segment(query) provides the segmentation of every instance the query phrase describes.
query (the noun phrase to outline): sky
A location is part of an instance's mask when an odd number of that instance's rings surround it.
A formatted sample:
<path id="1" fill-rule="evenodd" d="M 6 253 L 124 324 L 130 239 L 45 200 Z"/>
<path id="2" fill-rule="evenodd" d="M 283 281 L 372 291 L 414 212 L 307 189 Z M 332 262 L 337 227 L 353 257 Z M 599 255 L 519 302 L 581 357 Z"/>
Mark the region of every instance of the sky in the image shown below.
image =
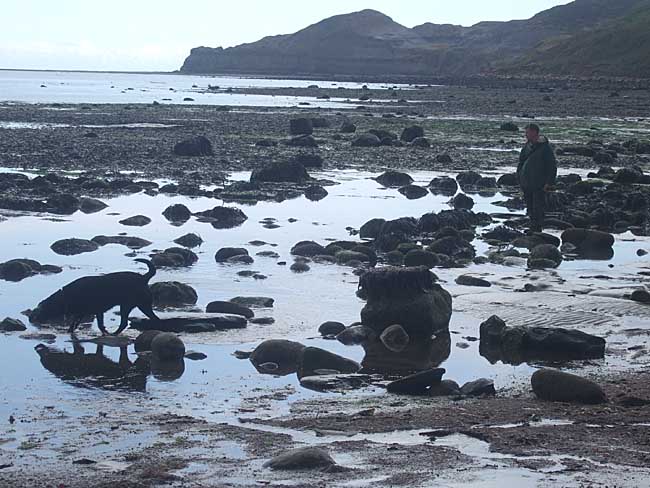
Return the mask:
<path id="1" fill-rule="evenodd" d="M 319 2 L 300 0 L 188 0 L 184 1 L 154 0 L 2 0 L 0 38 L 0 68 L 23 69 L 100 70 L 129 71 L 171 71 L 179 69 L 191 48 L 196 46 L 227 47 L 257 40 L 265 36 L 292 33 L 330 16 L 371 8 L 382 12 L 409 28 L 426 22 L 458 24 L 468 26 L 484 20 L 508 20 L 529 18 L 538 12 L 565 3 L 569 0 L 463 0 L 330 0 Z"/>

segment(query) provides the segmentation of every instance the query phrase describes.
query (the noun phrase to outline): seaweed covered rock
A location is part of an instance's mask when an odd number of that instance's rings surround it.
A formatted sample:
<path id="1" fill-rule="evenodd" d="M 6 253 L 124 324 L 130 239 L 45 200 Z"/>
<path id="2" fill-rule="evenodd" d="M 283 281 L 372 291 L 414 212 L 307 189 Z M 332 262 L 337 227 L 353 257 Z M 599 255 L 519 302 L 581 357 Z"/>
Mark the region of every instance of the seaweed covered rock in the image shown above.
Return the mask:
<path id="1" fill-rule="evenodd" d="M 409 240 L 418 233 L 418 222 L 415 218 L 409 217 L 403 217 L 398 219 L 387 221 L 382 225 L 375 242 L 375 247 L 380 250 L 386 252 L 394 250 L 401 243 Z"/>
<path id="2" fill-rule="evenodd" d="M 254 170 L 250 178 L 250 183 L 262 183 L 267 182 L 280 183 L 284 182 L 289 183 L 302 183 L 311 179 L 304 165 L 296 161 L 276 162 L 269 164 L 259 169 Z"/>
<path id="3" fill-rule="evenodd" d="M 388 187 L 403 187 L 409 185 L 414 181 L 411 176 L 405 173 L 392 170 L 390 170 L 383 173 L 375 178 L 376 181 L 383 186 Z"/>
<path id="4" fill-rule="evenodd" d="M 361 312 L 361 321 L 380 335 L 387 327 L 399 323 L 410 337 L 429 337 L 437 332 L 448 330 L 452 302 L 451 295 L 435 282 L 437 277 L 425 267 L 399 268 L 393 267 L 385 267 L 367 272 L 360 278 L 359 285 L 360 290 L 367 297 L 367 302 Z"/>
<path id="5" fill-rule="evenodd" d="M 238 208 L 222 206 L 215 206 L 217 207 L 194 214 L 203 222 L 207 222 L 217 229 L 227 229 L 236 227 L 242 225 L 248 218 L 244 212 Z"/>
<path id="6" fill-rule="evenodd" d="M 176 144 L 173 149 L 173 153 L 179 156 L 192 157 L 209 156 L 213 155 L 213 150 L 210 142 L 205 136 L 199 136 L 185 140 Z"/>

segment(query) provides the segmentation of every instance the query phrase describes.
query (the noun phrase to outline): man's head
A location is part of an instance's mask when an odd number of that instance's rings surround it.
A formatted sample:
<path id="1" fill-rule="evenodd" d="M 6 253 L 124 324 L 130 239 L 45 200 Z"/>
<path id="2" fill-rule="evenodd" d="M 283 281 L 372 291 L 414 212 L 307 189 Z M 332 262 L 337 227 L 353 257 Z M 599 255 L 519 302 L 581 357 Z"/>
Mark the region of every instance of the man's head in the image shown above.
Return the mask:
<path id="1" fill-rule="evenodd" d="M 538 125 L 533 123 L 531 123 L 527 125 L 526 124 L 525 131 L 527 141 L 533 143 L 537 143 L 539 138 L 540 129 Z"/>

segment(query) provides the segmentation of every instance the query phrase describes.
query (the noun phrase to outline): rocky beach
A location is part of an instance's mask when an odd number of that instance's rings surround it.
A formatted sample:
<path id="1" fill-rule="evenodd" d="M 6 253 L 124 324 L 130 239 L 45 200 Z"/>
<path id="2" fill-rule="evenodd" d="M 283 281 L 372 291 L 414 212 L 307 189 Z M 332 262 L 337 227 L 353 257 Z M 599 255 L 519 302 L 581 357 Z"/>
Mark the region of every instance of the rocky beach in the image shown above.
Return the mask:
<path id="1" fill-rule="evenodd" d="M 649 304 L 650 94 L 642 82 L 605 80 L 535 80 L 485 79 L 465 84 L 279 87 L 216 87 L 211 77 L 192 87 L 169 75 L 169 86 L 188 99 L 211 96 L 289 98 L 285 107 L 154 101 L 146 103 L 0 103 L 0 313 L 2 336 L 0 422 L 0 485 L 5 486 L 102 487 L 289 486 L 646 486 L 650 470 Z M 75 337 L 62 324 L 38 320 L 38 303 L 78 277 L 128 270 L 145 273 L 135 258 L 151 259 L 158 271 L 150 282 L 157 322 L 134 310 L 127 331 L 118 337 L 103 336 L 87 316 Z M 556 150 L 560 176 L 549 197 L 544 232 L 531 233 L 515 171 L 526 123 L 537 122 Z M 107 313 L 107 328 L 115 331 L 120 316 Z"/>

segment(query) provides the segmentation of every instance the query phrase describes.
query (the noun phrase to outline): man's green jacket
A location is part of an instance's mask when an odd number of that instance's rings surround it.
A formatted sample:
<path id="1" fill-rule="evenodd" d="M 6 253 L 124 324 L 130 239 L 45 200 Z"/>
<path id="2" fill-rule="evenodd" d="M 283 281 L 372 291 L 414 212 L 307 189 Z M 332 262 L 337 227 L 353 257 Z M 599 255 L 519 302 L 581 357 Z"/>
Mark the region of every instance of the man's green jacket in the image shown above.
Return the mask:
<path id="1" fill-rule="evenodd" d="M 517 174 L 521 188 L 525 191 L 534 191 L 543 189 L 545 185 L 554 185 L 557 174 L 557 162 L 552 148 L 548 140 L 541 135 L 538 142 L 534 144 L 528 142 L 522 149 L 520 153 Z"/>

